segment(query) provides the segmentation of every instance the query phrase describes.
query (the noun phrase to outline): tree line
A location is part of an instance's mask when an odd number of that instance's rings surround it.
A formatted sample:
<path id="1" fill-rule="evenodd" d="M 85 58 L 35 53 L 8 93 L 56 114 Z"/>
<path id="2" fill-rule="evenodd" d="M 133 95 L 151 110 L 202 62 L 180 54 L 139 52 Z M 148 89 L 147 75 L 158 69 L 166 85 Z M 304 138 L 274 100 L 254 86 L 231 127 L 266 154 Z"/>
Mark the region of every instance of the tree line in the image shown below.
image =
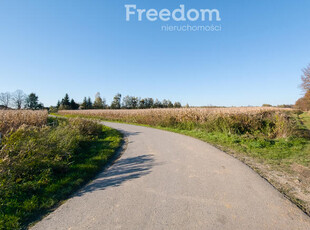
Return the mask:
<path id="1" fill-rule="evenodd" d="M 110 105 L 107 104 L 105 98 L 100 97 L 100 92 L 96 93 L 94 101 L 89 97 L 84 97 L 82 104 L 76 103 L 74 99 L 70 99 L 68 93 L 57 103 L 56 108 L 59 110 L 65 110 L 88 109 L 137 109 L 160 108 L 181 108 L 182 106 L 180 102 L 174 102 L 174 103 L 169 100 L 165 99 L 161 101 L 157 99 L 149 98 L 143 98 L 132 96 L 126 96 L 122 98 L 122 95 L 118 93 L 114 96 L 112 101 Z"/>
<path id="2" fill-rule="evenodd" d="M 40 102 L 38 96 L 34 93 L 30 93 L 29 95 L 25 94 L 22 90 L 16 90 L 15 92 L 11 93 L 10 92 L 0 93 L 0 109 L 8 109 L 12 108 L 19 109 L 30 109 L 34 110 L 43 109 L 44 105 Z"/>
<path id="3" fill-rule="evenodd" d="M 181 108 L 182 106 L 180 102 L 175 102 L 173 103 L 169 100 L 163 99 L 165 100 L 159 101 L 158 99 L 148 98 L 143 98 L 132 96 L 126 96 L 122 98 L 122 95 L 118 93 L 114 97 L 110 105 L 107 104 L 105 99 L 100 96 L 100 93 L 96 93 L 94 101 L 89 97 L 84 97 L 83 102 L 78 104 L 74 99 L 70 99 L 68 94 L 58 102 L 56 106 L 51 106 L 50 109 L 53 110 L 57 109 L 62 110 L 90 109 L 137 109 L 160 108 Z M 34 110 L 43 109 L 44 105 L 40 102 L 38 96 L 34 93 L 26 94 L 21 90 L 17 90 L 11 94 L 10 92 L 0 93 L 0 109 L 8 109 L 12 108 L 19 109 L 30 109 Z M 297 100 L 294 107 L 301 110 L 306 111 L 310 111 L 310 63 L 306 68 L 302 69 L 303 73 L 301 77 L 302 83 L 300 86 L 304 93 L 304 96 Z M 270 106 L 272 105 L 265 104 L 262 106 Z M 285 107 L 290 107 L 292 106 L 282 105 Z M 187 104 L 186 107 L 190 107 Z"/>

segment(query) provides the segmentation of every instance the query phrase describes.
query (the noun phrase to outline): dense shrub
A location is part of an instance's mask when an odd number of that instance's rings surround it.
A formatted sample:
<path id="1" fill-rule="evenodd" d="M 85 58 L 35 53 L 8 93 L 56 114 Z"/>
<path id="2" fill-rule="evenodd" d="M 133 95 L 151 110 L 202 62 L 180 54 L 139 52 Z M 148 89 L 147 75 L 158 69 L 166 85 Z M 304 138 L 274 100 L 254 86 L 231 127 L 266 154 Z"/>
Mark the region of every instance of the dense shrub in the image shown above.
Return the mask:
<path id="1" fill-rule="evenodd" d="M 87 179 L 99 170 L 103 164 L 114 151 L 115 147 L 119 145 L 121 138 L 118 133 L 110 134 L 116 136 L 114 144 L 112 138 L 107 145 L 104 135 L 103 127 L 94 122 L 80 119 L 71 119 L 68 121 L 59 121 L 57 126 L 45 126 L 39 127 L 28 125 L 22 125 L 16 130 L 5 135 L 0 146 L 0 229 L 17 229 L 25 227 L 19 224 L 28 222 L 41 211 L 52 206 L 61 199 L 65 198 L 68 194 L 78 187 Z M 90 150 L 89 146 L 97 146 Z"/>
<path id="2" fill-rule="evenodd" d="M 84 135 L 97 135 L 101 132 L 102 128 L 102 126 L 96 122 L 91 121 L 89 120 L 77 118 L 71 118 L 73 119 L 69 119 L 69 123 L 72 128 L 75 129 L 79 130 L 80 133 Z"/>
<path id="3" fill-rule="evenodd" d="M 201 124 L 203 125 L 208 132 L 217 131 L 224 133 L 243 135 L 243 134 L 267 137 L 270 138 L 279 138 L 292 136 L 296 127 L 296 123 L 292 116 L 290 116 L 286 113 L 274 112 L 260 112 L 262 113 L 250 114 L 224 114 L 212 117 L 208 119 Z"/>

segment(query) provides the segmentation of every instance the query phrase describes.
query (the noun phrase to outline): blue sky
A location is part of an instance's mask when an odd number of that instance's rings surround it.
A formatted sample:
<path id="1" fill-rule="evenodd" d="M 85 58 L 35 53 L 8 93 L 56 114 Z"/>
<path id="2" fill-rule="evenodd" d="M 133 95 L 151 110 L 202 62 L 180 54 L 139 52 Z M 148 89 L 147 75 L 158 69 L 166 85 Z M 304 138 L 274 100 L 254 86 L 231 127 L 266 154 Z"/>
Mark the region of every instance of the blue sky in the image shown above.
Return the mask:
<path id="1" fill-rule="evenodd" d="M 144 97 L 165 98 L 191 105 L 220 105 L 231 106 L 271 104 L 292 104 L 302 95 L 299 88 L 301 69 L 310 63 L 310 0 L 262 0 L 258 1 L 238 0 L 202 0 L 166 1 L 132 0 L 128 1 L 88 0 L 0 0 L 0 92 L 22 90 L 27 93 L 34 92 L 38 94 L 41 101 L 47 106 L 54 104 L 67 93 L 77 101 L 82 101 L 84 96 L 94 97 L 97 91 L 110 102 L 113 96 L 119 92 L 123 95 L 132 95 Z M 218 9 L 221 16 L 221 22 L 156 22 L 132 20 L 126 23 L 124 4 L 136 4 L 138 8 L 154 8 L 158 10 L 165 8 L 172 10 L 184 4 L 186 9 L 192 8 L 201 9 Z M 161 25 L 207 25 L 212 24 L 221 24 L 222 32 L 161 32 Z"/>

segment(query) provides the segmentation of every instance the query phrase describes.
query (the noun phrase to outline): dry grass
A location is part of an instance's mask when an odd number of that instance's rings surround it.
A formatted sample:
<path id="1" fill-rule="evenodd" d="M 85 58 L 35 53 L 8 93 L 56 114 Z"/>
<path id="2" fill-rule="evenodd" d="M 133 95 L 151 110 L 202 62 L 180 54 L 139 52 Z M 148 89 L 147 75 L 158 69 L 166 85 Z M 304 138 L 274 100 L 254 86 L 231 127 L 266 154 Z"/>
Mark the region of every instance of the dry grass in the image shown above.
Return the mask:
<path id="1" fill-rule="evenodd" d="M 294 131 L 294 122 L 290 115 L 290 109 L 263 107 L 233 107 L 229 108 L 192 108 L 170 109 L 154 109 L 132 110 L 62 110 L 58 112 L 62 115 L 79 115 L 91 117 L 96 117 L 108 120 L 143 124 L 155 126 L 170 127 L 176 127 L 184 129 L 192 129 L 198 126 L 201 128 L 203 127 L 206 131 L 218 131 L 226 133 L 241 134 L 250 134 L 256 132 L 272 138 L 279 137 L 286 137 L 291 136 Z"/>
<path id="2" fill-rule="evenodd" d="M 285 108 L 263 107 L 231 107 L 227 108 L 183 108 L 177 109 L 173 108 L 161 109 L 130 109 L 112 110 L 108 109 L 102 110 L 60 110 L 59 113 L 65 115 L 65 114 L 92 115 L 104 116 L 117 118 L 118 117 L 122 118 L 128 116 L 132 116 L 145 115 L 143 116 L 151 115 L 155 116 L 176 115 L 186 117 L 186 116 L 191 117 L 191 115 L 197 116 L 203 120 L 204 117 L 217 114 L 254 114 L 262 112 L 271 111 L 292 111 L 292 109 Z"/>
<path id="3" fill-rule="evenodd" d="M 269 112 L 271 111 L 276 112 L 291 111 L 291 109 L 276 108 L 268 107 L 265 108 L 261 107 L 232 107 L 228 108 L 192 108 L 170 109 L 134 109 L 130 110 L 126 109 L 120 110 L 60 110 L 58 114 L 67 115 L 78 115 L 95 116 L 102 117 L 107 119 L 116 120 L 122 120 L 128 118 L 138 117 L 142 117 L 149 118 L 151 123 L 151 120 L 161 120 L 167 117 L 174 116 L 177 120 L 181 122 L 188 121 L 198 121 L 202 122 L 208 119 L 213 116 L 218 116 L 235 115 L 244 114 L 253 115 L 264 112 Z"/>
<path id="4" fill-rule="evenodd" d="M 128 110 L 90 110 L 68 111 L 59 111 L 61 115 L 93 117 L 107 120 L 145 124 L 153 126 L 160 126 L 167 130 L 176 132 L 195 137 L 204 141 L 208 142 L 225 151 L 244 162 L 255 170 L 306 212 L 310 216 L 310 162 L 309 157 L 310 151 L 310 140 L 305 134 L 306 125 L 310 130 L 310 114 L 305 113 L 301 114 L 298 110 L 267 107 L 234 107 L 232 108 L 206 108 L 162 109 Z"/>
<path id="5" fill-rule="evenodd" d="M 0 110 L 0 133 L 4 134 L 9 132 L 9 131 L 18 129 L 20 126 L 25 125 L 38 126 L 42 126 L 46 124 L 47 122 L 48 112 L 43 110 L 38 111 L 26 110 Z"/>

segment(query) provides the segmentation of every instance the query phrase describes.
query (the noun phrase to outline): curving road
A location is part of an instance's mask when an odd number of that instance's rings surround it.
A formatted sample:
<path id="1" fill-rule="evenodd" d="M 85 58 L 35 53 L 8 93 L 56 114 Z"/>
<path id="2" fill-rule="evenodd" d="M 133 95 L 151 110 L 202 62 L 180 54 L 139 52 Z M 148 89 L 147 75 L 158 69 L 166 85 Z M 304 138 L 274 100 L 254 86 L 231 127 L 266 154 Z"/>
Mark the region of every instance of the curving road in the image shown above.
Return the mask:
<path id="1" fill-rule="evenodd" d="M 32 228 L 40 230 L 59 229 L 103 230 L 114 229 L 195 229 L 226 230 L 243 229 L 248 230 L 252 229 L 285 230 L 310 229 L 310 218 L 247 166 L 230 156 L 208 144 L 190 137 L 150 128 L 130 125 L 104 122 L 105 125 L 118 129 L 126 134 L 128 141 L 128 146 L 121 158 L 89 184 L 79 191 L 70 199 Z"/>

